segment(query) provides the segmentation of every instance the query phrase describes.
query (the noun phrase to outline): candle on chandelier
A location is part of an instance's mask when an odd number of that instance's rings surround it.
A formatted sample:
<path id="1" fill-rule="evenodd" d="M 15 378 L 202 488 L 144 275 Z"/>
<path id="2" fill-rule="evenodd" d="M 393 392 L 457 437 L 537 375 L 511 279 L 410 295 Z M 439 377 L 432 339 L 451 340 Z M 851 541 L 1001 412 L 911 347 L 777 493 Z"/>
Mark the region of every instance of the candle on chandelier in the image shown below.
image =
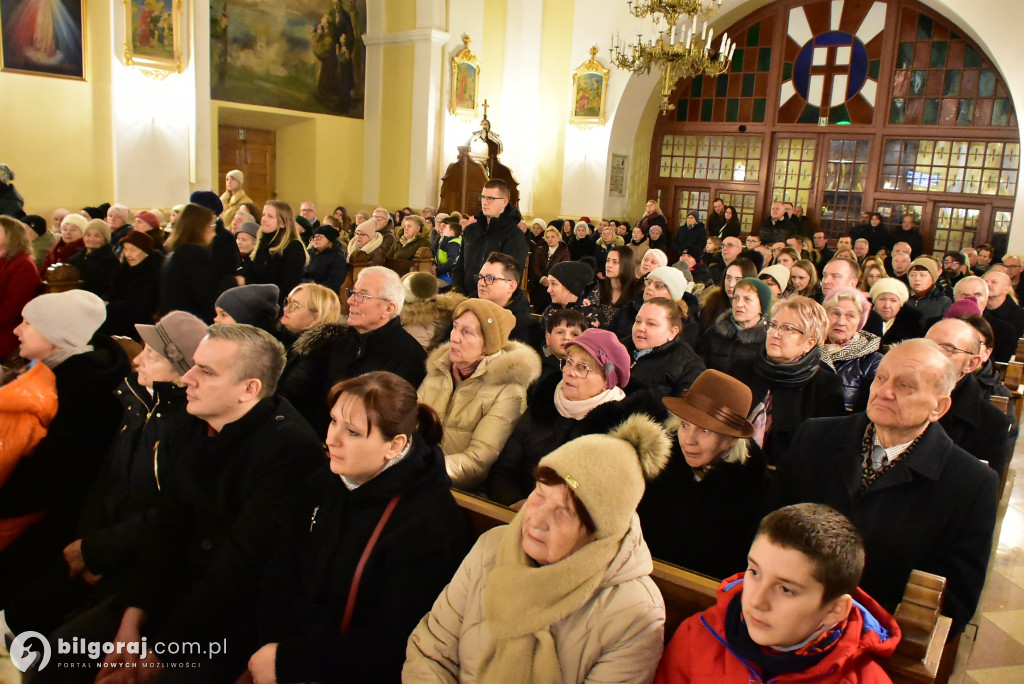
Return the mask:
<path id="1" fill-rule="evenodd" d="M 673 24 L 670 31 L 670 45 L 674 45 L 675 43 L 675 38 L 676 26 Z"/>

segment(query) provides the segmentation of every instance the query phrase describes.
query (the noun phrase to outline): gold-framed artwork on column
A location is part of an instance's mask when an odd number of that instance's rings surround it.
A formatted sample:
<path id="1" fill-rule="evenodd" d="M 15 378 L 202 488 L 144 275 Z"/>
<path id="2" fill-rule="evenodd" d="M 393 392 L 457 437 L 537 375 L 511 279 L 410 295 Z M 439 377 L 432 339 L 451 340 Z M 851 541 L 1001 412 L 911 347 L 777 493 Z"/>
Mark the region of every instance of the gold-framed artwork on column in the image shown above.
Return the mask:
<path id="1" fill-rule="evenodd" d="M 184 68 L 182 45 L 182 21 L 185 0 L 124 0 L 125 30 L 124 61 L 126 65 L 139 67 L 148 75 L 161 78 L 170 73 L 180 73 Z"/>
<path id="2" fill-rule="evenodd" d="M 598 48 L 594 45 L 590 50 L 590 59 L 575 70 L 572 77 L 572 100 L 570 110 L 570 123 L 582 129 L 604 126 L 609 70 L 596 60 Z"/>
<path id="3" fill-rule="evenodd" d="M 61 2 L 42 2 L 30 0 L 0 0 L 0 69 L 10 72 L 87 81 L 86 16 L 85 0 L 65 0 Z"/>
<path id="4" fill-rule="evenodd" d="M 449 108 L 450 113 L 461 119 L 470 120 L 476 119 L 479 99 L 480 66 L 476 56 L 469 48 L 470 40 L 469 35 L 462 35 L 463 49 L 453 57 L 451 75 L 451 94 Z"/>

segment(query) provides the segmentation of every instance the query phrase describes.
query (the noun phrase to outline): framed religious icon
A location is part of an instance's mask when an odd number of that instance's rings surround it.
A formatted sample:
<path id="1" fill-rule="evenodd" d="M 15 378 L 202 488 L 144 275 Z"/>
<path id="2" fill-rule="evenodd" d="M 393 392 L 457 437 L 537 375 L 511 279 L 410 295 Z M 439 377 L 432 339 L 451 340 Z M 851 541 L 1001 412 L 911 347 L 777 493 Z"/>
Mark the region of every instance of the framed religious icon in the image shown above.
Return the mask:
<path id="1" fill-rule="evenodd" d="M 466 120 L 476 119 L 477 114 L 477 107 L 479 100 L 479 90 L 480 68 L 477 58 L 469 48 L 470 38 L 463 34 L 462 39 L 464 47 L 452 60 L 452 72 L 451 95 L 449 110 L 453 115 Z"/>
<path id="2" fill-rule="evenodd" d="M 0 66 L 4 71 L 85 80 L 86 55 L 84 21 L 86 0 L 0 0 Z"/>
<path id="3" fill-rule="evenodd" d="M 580 128 L 587 128 L 605 125 L 605 110 L 609 70 L 599 63 L 595 58 L 599 49 L 595 46 L 590 49 L 591 59 L 584 63 L 573 73 L 572 82 L 572 99 L 570 111 L 570 123 Z"/>
<path id="4" fill-rule="evenodd" d="M 158 73 L 181 72 L 184 67 L 182 52 L 182 17 L 184 0 L 124 0 L 126 26 L 124 60 L 126 65 L 140 67 Z"/>

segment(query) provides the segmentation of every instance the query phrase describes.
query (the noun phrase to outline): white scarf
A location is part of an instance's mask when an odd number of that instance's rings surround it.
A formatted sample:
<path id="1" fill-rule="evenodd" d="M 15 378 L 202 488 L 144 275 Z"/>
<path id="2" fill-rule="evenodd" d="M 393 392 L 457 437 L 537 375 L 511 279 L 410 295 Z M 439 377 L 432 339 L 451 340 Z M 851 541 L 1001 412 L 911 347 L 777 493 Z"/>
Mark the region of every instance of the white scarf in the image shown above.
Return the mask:
<path id="1" fill-rule="evenodd" d="M 360 248 L 357 243 L 357 241 L 354 236 L 350 242 L 347 249 L 347 256 L 350 257 L 357 251 L 362 251 L 369 254 L 380 247 L 383 242 L 383 235 L 378 232 L 364 247 Z"/>
<path id="2" fill-rule="evenodd" d="M 580 400 L 568 400 L 563 393 L 563 381 L 556 386 L 554 396 L 554 405 L 561 416 L 575 420 L 581 420 L 592 410 L 602 404 L 621 400 L 625 398 L 625 392 L 618 386 L 607 389 L 588 399 Z"/>

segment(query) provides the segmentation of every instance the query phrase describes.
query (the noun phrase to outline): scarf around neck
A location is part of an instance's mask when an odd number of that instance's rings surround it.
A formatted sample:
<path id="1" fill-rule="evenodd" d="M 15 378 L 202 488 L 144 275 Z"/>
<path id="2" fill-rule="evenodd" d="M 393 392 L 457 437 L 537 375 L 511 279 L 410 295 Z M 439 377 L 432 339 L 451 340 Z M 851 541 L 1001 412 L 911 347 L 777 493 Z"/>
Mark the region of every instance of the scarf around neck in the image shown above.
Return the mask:
<path id="1" fill-rule="evenodd" d="M 874 334 L 864 331 L 858 331 L 847 343 L 841 346 L 835 345 L 830 345 L 826 348 L 826 352 L 833 362 L 854 359 L 862 357 L 876 351 L 880 348 L 881 338 Z"/>
<path id="2" fill-rule="evenodd" d="M 507 527 L 499 544 L 495 565 L 483 587 L 484 617 L 491 629 L 492 640 L 486 646 L 480 678 L 483 683 L 530 682 L 537 684 L 556 684 L 563 680 L 551 626 L 577 611 L 592 597 L 620 548 L 621 537 L 608 536 L 588 543 L 567 557 L 550 565 L 538 566 L 526 555 L 521 546 L 523 514 L 521 510 Z"/>
<path id="3" fill-rule="evenodd" d="M 357 251 L 362 251 L 369 254 L 380 247 L 383 242 L 383 235 L 379 232 L 377 232 L 375 237 L 370 240 L 364 247 L 359 248 L 355 237 L 352 238 L 348 247 L 348 256 L 350 257 Z"/>
<path id="4" fill-rule="evenodd" d="M 616 401 L 620 401 L 625 398 L 625 392 L 617 386 L 607 389 L 588 399 L 580 400 L 571 400 L 565 397 L 563 390 L 563 381 L 560 381 L 554 391 L 554 405 L 560 415 L 575 420 L 582 420 L 591 410 L 603 404 Z"/>
<path id="5" fill-rule="evenodd" d="M 755 362 L 755 372 L 773 385 L 784 387 L 796 387 L 801 386 L 812 379 L 819 370 L 821 361 L 829 359 L 820 347 L 816 347 L 796 361 L 789 363 L 779 363 L 772 360 L 766 355 L 766 350 L 762 348 Z M 827 364 L 831 367 L 831 361 Z"/>

